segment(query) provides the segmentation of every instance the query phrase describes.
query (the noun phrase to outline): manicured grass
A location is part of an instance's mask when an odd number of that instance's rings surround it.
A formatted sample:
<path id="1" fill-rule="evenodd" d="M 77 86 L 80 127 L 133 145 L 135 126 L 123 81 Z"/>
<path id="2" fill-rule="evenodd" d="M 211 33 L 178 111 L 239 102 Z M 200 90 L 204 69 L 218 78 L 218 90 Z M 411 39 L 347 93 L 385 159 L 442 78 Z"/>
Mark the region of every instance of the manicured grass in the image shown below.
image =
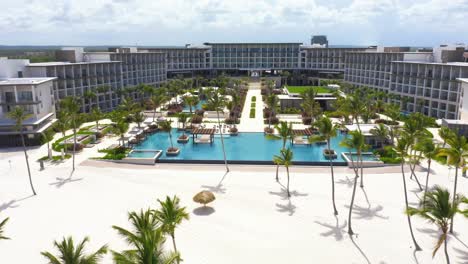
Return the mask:
<path id="1" fill-rule="evenodd" d="M 251 118 L 255 118 L 255 108 L 251 108 L 250 110 L 250 114 L 249 117 Z"/>
<path id="2" fill-rule="evenodd" d="M 291 93 L 300 93 L 306 90 L 311 88 L 316 89 L 317 92 L 320 93 L 331 93 L 332 91 L 326 87 L 320 86 L 287 86 L 288 91 Z"/>

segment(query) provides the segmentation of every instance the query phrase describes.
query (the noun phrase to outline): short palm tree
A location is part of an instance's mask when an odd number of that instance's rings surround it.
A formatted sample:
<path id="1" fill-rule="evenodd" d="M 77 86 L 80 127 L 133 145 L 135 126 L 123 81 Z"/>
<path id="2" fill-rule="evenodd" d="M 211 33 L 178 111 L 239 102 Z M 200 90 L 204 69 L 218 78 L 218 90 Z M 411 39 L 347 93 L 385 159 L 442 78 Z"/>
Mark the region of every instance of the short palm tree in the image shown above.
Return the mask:
<path id="1" fill-rule="evenodd" d="M 74 140 L 73 147 L 73 154 L 72 171 L 76 170 L 75 169 L 75 156 L 77 141 L 77 129 L 79 126 L 78 122 L 80 106 L 78 101 L 76 97 L 65 97 L 61 102 L 61 106 L 64 110 L 66 114 L 69 118 L 71 126 L 73 130 L 73 136 Z"/>
<path id="2" fill-rule="evenodd" d="M 159 123 L 159 124 L 162 131 L 168 132 L 168 134 L 171 146 L 171 149 L 175 149 L 174 148 L 172 137 L 172 124 L 171 126 L 172 121 L 168 120 L 164 121 Z"/>
<path id="3" fill-rule="evenodd" d="M 90 115 L 91 119 L 96 123 L 96 132 L 100 131 L 99 130 L 99 121 L 103 118 L 103 114 L 100 108 L 99 108 L 96 107 L 91 110 Z"/>
<path id="4" fill-rule="evenodd" d="M 380 122 L 377 126 L 370 130 L 370 132 L 373 136 L 377 137 L 380 141 L 382 146 L 381 146 L 382 148 L 387 140 L 388 135 L 389 137 L 389 131 L 385 125 L 381 123 Z"/>
<path id="5" fill-rule="evenodd" d="M 403 135 L 398 141 L 394 149 L 399 155 L 401 158 L 401 169 L 403 185 L 404 190 L 405 204 L 406 211 L 408 211 L 409 207 L 408 197 L 407 192 L 407 187 L 405 174 L 404 169 L 405 159 L 409 158 L 408 157 L 408 148 L 410 144 L 411 140 L 409 139 L 407 134 L 403 134 Z M 421 249 L 416 240 L 414 236 L 410 215 L 408 213 L 407 218 L 408 224 L 413 242 L 415 246 L 415 251 L 420 251 Z"/>
<path id="6" fill-rule="evenodd" d="M 292 123 L 284 122 L 286 121 L 281 121 L 279 125 L 275 125 L 275 128 L 278 132 L 279 136 L 282 140 L 282 148 L 280 149 L 285 149 L 287 140 L 291 138 L 292 136 Z M 278 163 L 276 170 L 276 181 L 279 181 L 279 176 L 278 178 L 279 170 L 279 165 Z"/>
<path id="7" fill-rule="evenodd" d="M 365 140 L 363 134 L 359 131 L 350 131 L 350 137 L 344 139 L 340 144 L 345 147 L 349 148 L 349 154 L 352 165 L 355 175 L 351 200 L 349 209 L 348 222 L 348 234 L 353 235 L 354 233 L 352 229 L 352 212 L 354 204 L 355 195 L 356 191 L 357 181 L 359 177 L 359 167 L 361 172 L 361 180 L 363 175 L 362 168 L 362 156 L 361 158 L 362 151 L 365 147 Z M 353 159 L 351 151 L 353 148 L 356 152 L 358 159 L 355 164 Z"/>
<path id="8" fill-rule="evenodd" d="M 175 230 L 177 226 L 181 224 L 183 220 L 188 220 L 190 215 L 186 212 L 186 208 L 179 205 L 180 200 L 176 195 L 171 199 L 168 195 L 165 201 L 158 200 L 159 205 L 160 203 L 160 208 L 154 212 L 156 218 L 161 222 L 163 231 L 171 236 L 172 242 L 173 242 L 174 252 L 178 252 L 176 245 L 175 238 Z"/>
<path id="9" fill-rule="evenodd" d="M 89 238 L 87 237 L 82 240 L 75 248 L 75 245 L 72 237 L 64 238 L 60 243 L 55 240 L 54 245 L 58 250 L 60 254 L 56 256 L 51 253 L 46 251 L 40 253 L 47 259 L 49 264 L 95 264 L 99 263 L 101 259 L 107 252 L 107 246 L 105 245 L 100 248 L 92 254 L 85 254 L 84 251 L 86 243 L 89 242 Z"/>
<path id="10" fill-rule="evenodd" d="M 270 129 L 271 125 L 271 120 L 275 113 L 275 111 L 277 107 L 279 100 L 278 101 L 278 96 L 271 94 L 266 99 L 266 104 L 268 105 L 269 111 L 268 126 Z"/>
<path id="11" fill-rule="evenodd" d="M 133 115 L 134 119 L 134 120 L 137 124 L 138 128 L 141 128 L 141 123 L 145 121 L 145 116 L 143 112 L 141 111 L 137 111 L 136 113 L 135 111 L 134 117 Z"/>
<path id="12" fill-rule="evenodd" d="M 66 136 L 66 132 L 69 128 L 70 124 L 69 123 L 68 117 L 67 117 L 65 112 L 63 111 L 58 111 L 56 117 L 57 115 L 57 119 L 55 123 L 53 124 L 55 129 L 57 129 L 62 135 L 64 137 Z"/>
<path id="13" fill-rule="evenodd" d="M 431 167 L 431 163 L 433 159 L 437 158 L 438 155 L 440 151 L 440 148 L 436 147 L 437 146 L 433 143 L 432 138 L 425 138 L 416 144 L 415 148 L 422 153 L 422 154 L 427 160 L 428 165 L 426 178 L 425 189 L 423 199 L 423 203 L 422 203 L 424 206 L 425 202 L 426 194 L 428 190 L 430 171 Z"/>
<path id="14" fill-rule="evenodd" d="M 452 204 L 450 200 L 450 194 L 448 190 L 439 186 L 435 186 L 434 190 L 427 192 L 421 208 L 409 207 L 406 214 L 419 216 L 438 226 L 442 232 L 436 244 L 432 255 L 435 256 L 440 247 L 444 244 L 444 250 L 447 263 L 449 264 L 450 261 L 447 249 L 449 223 L 451 219 L 453 219 L 456 214 L 461 212 L 459 206 L 463 198 L 461 195 L 454 195 Z"/>
<path id="15" fill-rule="evenodd" d="M 453 134 L 452 136 L 447 139 L 447 143 L 448 143 L 450 147 L 441 149 L 439 153 L 440 156 L 447 156 L 447 164 L 455 166 L 455 173 L 454 188 L 453 193 L 456 194 L 457 192 L 458 172 L 460 167 L 464 166 L 465 162 L 468 157 L 468 140 L 463 136 Z M 454 221 L 452 217 L 450 228 L 450 233 L 453 233 L 453 223 Z M 453 199 L 453 203 L 455 203 L 456 195 L 454 195 Z"/>
<path id="16" fill-rule="evenodd" d="M 167 100 L 167 98 L 165 94 L 163 93 L 162 93 L 151 96 L 149 101 L 151 106 L 153 109 L 153 121 L 155 121 L 156 114 L 157 108 L 163 105 Z"/>
<path id="17" fill-rule="evenodd" d="M 275 155 L 273 161 L 274 159 L 274 163 L 278 165 L 282 165 L 286 168 L 287 176 L 287 196 L 290 197 L 291 197 L 289 188 L 290 182 L 289 172 L 289 168 L 292 164 L 293 157 L 293 153 L 290 148 L 286 148 L 288 149 L 283 149 L 280 151 L 280 155 Z"/>
<path id="18" fill-rule="evenodd" d="M 447 141 L 450 138 L 456 136 L 454 132 L 449 128 L 444 126 L 443 126 L 439 129 L 438 133 L 440 137 L 443 141 L 443 146 L 441 147 L 445 148 Z"/>
<path id="19" fill-rule="evenodd" d="M 185 134 L 185 124 L 186 124 L 189 117 L 190 116 L 186 113 L 182 112 L 177 115 L 178 119 L 178 121 L 181 125 L 182 123 L 182 129 L 184 132 Z"/>
<path id="20" fill-rule="evenodd" d="M 50 159 L 52 159 L 52 152 L 50 146 L 50 140 L 51 142 L 54 138 L 54 133 L 48 129 L 41 134 L 42 135 L 42 139 L 43 143 L 45 141 L 47 145 L 47 157 Z"/>
<path id="21" fill-rule="evenodd" d="M 332 123 L 331 119 L 327 117 L 323 117 L 316 122 L 315 125 L 320 133 L 320 136 L 318 136 L 319 140 L 326 140 L 328 150 L 331 151 L 331 139 L 335 137 L 336 137 L 336 133 L 337 127 Z M 336 208 L 335 199 L 335 193 L 334 174 L 334 170 L 332 158 L 329 159 L 330 163 L 331 176 L 332 184 L 332 200 L 334 212 L 334 215 L 338 215 L 338 212 Z"/>
<path id="22" fill-rule="evenodd" d="M 192 111 L 193 107 L 197 105 L 199 101 L 198 97 L 192 96 L 185 96 L 183 99 L 186 105 L 190 107 L 189 108 L 190 113 L 192 113 Z"/>
<path id="23" fill-rule="evenodd" d="M 113 129 L 113 133 L 120 137 L 120 141 L 122 142 L 122 146 L 125 146 L 124 137 L 129 127 L 128 123 L 127 123 L 122 120 L 120 120 L 116 123 L 115 124 Z"/>
<path id="24" fill-rule="evenodd" d="M 223 110 L 226 103 L 225 97 L 219 94 L 218 91 L 213 91 L 210 95 L 208 99 L 208 103 L 214 108 L 217 114 L 217 118 L 218 122 L 220 137 L 222 146 L 224 162 L 225 163 L 226 171 L 229 172 L 229 169 L 227 161 L 225 148 L 223 135 L 221 127 L 221 123 L 220 119 L 219 112 Z"/>
<path id="25" fill-rule="evenodd" d="M 25 112 L 23 108 L 19 107 L 15 107 L 12 111 L 7 113 L 8 117 L 14 120 L 15 124 L 14 129 L 19 132 L 21 140 L 27 168 L 29 179 L 30 185 L 34 196 L 36 194 L 32 181 L 32 180 L 29 162 L 28 157 L 24 136 L 23 122 L 31 116 Z"/>
<path id="26" fill-rule="evenodd" d="M 176 252 L 164 253 L 164 247 L 165 239 L 161 224 L 160 224 L 153 211 L 148 209 L 148 210 L 138 212 L 130 212 L 128 218 L 132 225 L 132 230 L 128 230 L 114 225 L 113 227 L 127 242 L 132 248 L 121 252 L 112 251 L 113 257 L 116 264 L 176 264 L 179 257 Z"/>
<path id="27" fill-rule="evenodd" d="M 0 221 L 0 240 L 5 240 L 10 239 L 10 238 L 3 235 L 4 229 L 4 228 L 6 224 L 9 220 L 9 218 L 4 219 L 1 223 Z"/>

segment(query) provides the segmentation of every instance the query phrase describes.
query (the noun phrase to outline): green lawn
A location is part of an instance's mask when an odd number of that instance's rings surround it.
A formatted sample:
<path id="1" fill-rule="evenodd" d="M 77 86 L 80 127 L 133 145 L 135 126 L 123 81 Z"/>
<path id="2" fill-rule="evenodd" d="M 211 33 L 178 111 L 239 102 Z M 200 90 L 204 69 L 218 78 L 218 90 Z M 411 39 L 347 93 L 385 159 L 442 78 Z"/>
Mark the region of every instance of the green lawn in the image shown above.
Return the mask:
<path id="1" fill-rule="evenodd" d="M 316 89 L 318 93 L 331 93 L 331 90 L 326 87 L 320 86 L 287 86 L 287 90 L 288 89 L 290 93 L 300 93 L 306 90 L 311 88 Z"/>

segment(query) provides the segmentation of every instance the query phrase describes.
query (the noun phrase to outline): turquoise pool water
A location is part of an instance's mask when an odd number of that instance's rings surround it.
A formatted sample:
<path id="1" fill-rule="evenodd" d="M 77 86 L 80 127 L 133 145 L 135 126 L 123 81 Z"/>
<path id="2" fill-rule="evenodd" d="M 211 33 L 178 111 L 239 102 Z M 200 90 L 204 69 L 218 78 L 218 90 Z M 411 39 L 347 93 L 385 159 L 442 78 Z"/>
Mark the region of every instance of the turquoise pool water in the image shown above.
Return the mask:
<path id="1" fill-rule="evenodd" d="M 198 109 L 202 109 L 202 105 L 205 104 L 206 104 L 206 100 L 199 100 L 198 104 L 192 107 L 192 112 Z M 188 112 L 190 111 L 190 107 L 187 105 L 185 105 L 183 109 L 184 112 Z"/>
<path id="2" fill-rule="evenodd" d="M 157 153 L 156 151 L 134 151 L 130 153 L 129 153 L 128 157 L 133 158 L 154 158 Z"/>
<path id="3" fill-rule="evenodd" d="M 278 155 L 282 144 L 282 140 L 272 140 L 265 137 L 263 133 L 239 133 L 239 136 L 228 136 L 224 138 L 227 159 L 231 161 L 248 161 L 271 162 L 274 155 Z M 223 156 L 220 136 L 216 136 L 213 144 L 193 144 L 191 134 L 189 134 L 190 138 L 189 142 L 185 144 L 177 143 L 177 137 L 183 133 L 174 129 L 172 133 L 174 147 L 175 146 L 181 149 L 179 156 L 169 157 L 164 154 L 160 157 L 160 160 L 199 160 L 218 161 L 223 160 Z M 294 161 L 299 162 L 329 162 L 329 160 L 325 159 L 322 152 L 326 145 L 322 145 L 312 144 L 311 146 L 299 145 L 291 146 L 294 153 Z M 146 140 L 135 146 L 135 149 L 159 149 L 165 151 L 170 145 L 168 133 L 162 132 L 158 132 L 147 137 Z M 341 152 L 348 152 L 348 149 L 339 146 L 339 142 L 343 140 L 344 135 L 338 133 L 337 137 L 332 139 L 331 146 L 337 153 L 337 159 L 332 160 L 335 162 L 346 162 L 341 156 Z M 290 146 L 290 142 L 287 142 L 288 146 Z"/>

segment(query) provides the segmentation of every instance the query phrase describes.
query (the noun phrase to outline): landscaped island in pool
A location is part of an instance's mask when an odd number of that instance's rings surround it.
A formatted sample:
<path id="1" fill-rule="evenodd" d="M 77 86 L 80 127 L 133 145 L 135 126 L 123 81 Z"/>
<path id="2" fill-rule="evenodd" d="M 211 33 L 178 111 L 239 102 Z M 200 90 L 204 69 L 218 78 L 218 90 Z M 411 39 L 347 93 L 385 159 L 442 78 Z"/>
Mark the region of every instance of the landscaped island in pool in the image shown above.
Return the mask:
<path id="1" fill-rule="evenodd" d="M 248 163 L 271 164 L 274 155 L 278 155 L 282 145 L 282 140 L 267 139 L 263 133 L 239 133 L 239 136 L 234 136 L 224 135 L 224 140 L 227 158 L 232 163 Z M 173 162 L 194 162 L 219 163 L 223 161 L 223 156 L 221 142 L 219 135 L 215 135 L 215 139 L 213 144 L 193 144 L 191 134 L 187 133 L 191 139 L 187 144 L 177 143 L 177 137 L 183 133 L 173 128 L 172 136 L 174 146 L 180 148 L 180 154 L 177 156 L 166 156 L 164 153 L 159 159 L 160 161 Z M 296 164 L 321 164 L 325 165 L 330 162 L 323 156 L 323 150 L 328 146 L 325 144 L 311 144 L 310 146 L 304 145 L 293 145 L 292 149 L 294 153 L 294 160 Z M 147 139 L 134 147 L 135 150 L 154 149 L 159 149 L 165 151 L 170 145 L 168 133 L 162 132 L 158 132 L 147 137 Z M 331 146 L 337 153 L 337 158 L 333 160 L 336 165 L 346 165 L 346 161 L 342 158 L 341 153 L 350 151 L 346 148 L 338 146 L 345 136 L 339 133 L 337 137 L 332 139 Z M 289 140 L 287 145 L 290 146 Z"/>

